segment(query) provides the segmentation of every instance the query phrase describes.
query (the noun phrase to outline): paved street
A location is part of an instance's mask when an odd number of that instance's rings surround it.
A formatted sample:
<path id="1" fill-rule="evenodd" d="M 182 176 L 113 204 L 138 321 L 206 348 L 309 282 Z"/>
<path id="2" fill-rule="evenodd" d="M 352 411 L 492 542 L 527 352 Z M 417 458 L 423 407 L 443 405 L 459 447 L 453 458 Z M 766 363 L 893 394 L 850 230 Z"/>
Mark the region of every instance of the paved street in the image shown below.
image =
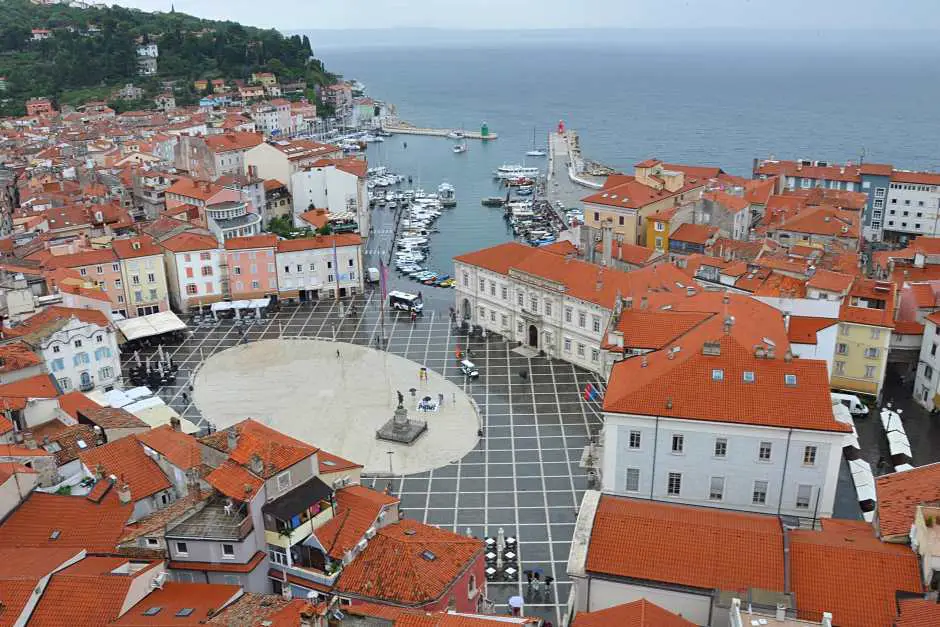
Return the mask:
<path id="1" fill-rule="evenodd" d="M 520 569 L 539 569 L 556 580 L 547 598 L 533 599 L 526 610 L 560 624 L 560 609 L 567 599 L 569 587 L 565 569 L 576 516 L 576 508 L 587 485 L 586 471 L 579 466 L 582 450 L 601 424 L 598 404 L 583 401 L 580 392 L 587 382 L 598 383 L 594 375 L 563 362 L 514 354 L 511 346 L 497 338 L 467 340 L 466 336 L 455 334 L 446 312 L 450 290 L 434 290 L 435 308 L 413 325 L 404 314 L 387 316 L 388 351 L 430 368 L 465 390 L 481 406 L 486 434 L 473 450 L 457 462 L 422 474 L 369 477 L 364 482 L 382 489 L 390 479 L 406 516 L 462 533 L 469 529 L 475 536 L 495 535 L 500 527 L 519 538 Z M 240 344 L 281 337 L 323 338 L 367 346 L 381 334 L 377 291 L 355 298 L 360 315 L 343 317 L 340 312 L 350 301 L 328 301 L 282 308 L 281 312 L 243 331 L 228 320 L 196 328 L 183 344 L 164 347 L 180 367 L 179 385 L 162 389 L 159 394 L 187 418 L 204 427 L 199 409 L 182 397 L 191 373 L 205 358 Z M 472 350 L 481 374 L 479 381 L 468 384 L 458 370 L 454 350 L 457 344 Z M 489 584 L 489 597 L 504 607 L 510 596 L 524 593 L 524 577 L 518 582 Z M 354 378 L 371 373 L 353 373 Z"/>

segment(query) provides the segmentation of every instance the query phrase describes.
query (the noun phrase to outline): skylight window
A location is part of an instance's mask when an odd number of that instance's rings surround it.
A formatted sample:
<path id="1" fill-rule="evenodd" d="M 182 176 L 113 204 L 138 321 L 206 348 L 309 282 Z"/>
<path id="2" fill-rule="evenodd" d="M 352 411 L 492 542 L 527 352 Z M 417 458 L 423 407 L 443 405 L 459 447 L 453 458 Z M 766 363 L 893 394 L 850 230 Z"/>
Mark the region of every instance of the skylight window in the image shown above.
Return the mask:
<path id="1" fill-rule="evenodd" d="M 78 439 L 77 441 L 76 439 L 76 443 L 80 449 L 84 449 L 88 447 L 87 446 L 86 442 L 82 439 Z"/>
<path id="2" fill-rule="evenodd" d="M 335 462 L 331 460 L 323 460 L 322 463 L 327 466 L 336 466 L 336 462 Z"/>
<path id="3" fill-rule="evenodd" d="M 785 384 L 788 386 L 796 386 L 797 382 L 797 376 L 794 374 L 785 374 Z"/>
<path id="4" fill-rule="evenodd" d="M 752 371 L 744 371 L 743 376 L 743 381 L 747 383 L 753 383 L 755 380 L 755 373 Z"/>
<path id="5" fill-rule="evenodd" d="M 194 608 L 182 608 L 177 612 L 175 616 L 178 617 L 187 617 L 191 615 L 194 611 Z"/>
<path id="6" fill-rule="evenodd" d="M 724 373 L 722 369 L 713 369 L 712 372 L 712 380 L 715 381 L 723 381 Z"/>
<path id="7" fill-rule="evenodd" d="M 143 616 L 154 616 L 158 614 L 163 608 L 159 606 L 155 606 L 149 608 L 143 612 Z"/>
<path id="8" fill-rule="evenodd" d="M 56 540 L 60 537 L 61 533 L 60 529 L 56 529 L 51 532 L 50 536 L 50 540 Z"/>
<path id="9" fill-rule="evenodd" d="M 425 550 L 421 553 L 421 557 L 428 561 L 432 561 L 436 560 L 436 555 L 432 552 L 429 550 Z"/>

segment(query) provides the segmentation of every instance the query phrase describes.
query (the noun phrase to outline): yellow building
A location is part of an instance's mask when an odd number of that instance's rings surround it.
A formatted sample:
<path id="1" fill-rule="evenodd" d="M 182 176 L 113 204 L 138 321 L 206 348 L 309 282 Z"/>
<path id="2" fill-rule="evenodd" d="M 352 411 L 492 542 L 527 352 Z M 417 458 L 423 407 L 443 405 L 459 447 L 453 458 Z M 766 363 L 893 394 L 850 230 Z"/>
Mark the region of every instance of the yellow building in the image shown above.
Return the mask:
<path id="1" fill-rule="evenodd" d="M 669 238 L 671 230 L 671 221 L 677 212 L 675 208 L 657 210 L 646 218 L 646 223 L 647 227 L 646 232 L 646 247 L 659 253 L 668 254 L 670 245 Z"/>
<path id="2" fill-rule="evenodd" d="M 834 389 L 854 392 L 879 397 L 884 380 L 891 335 L 894 324 L 895 287 L 893 283 L 864 279 L 856 279 L 840 310 L 840 322 L 833 359 L 831 385 Z"/>
<path id="3" fill-rule="evenodd" d="M 112 247 L 120 262 L 125 302 L 126 317 L 135 317 L 170 310 L 169 295 L 162 249 L 149 235 L 113 240 Z"/>
<path id="4" fill-rule="evenodd" d="M 595 193 L 583 199 L 585 223 L 587 227 L 599 230 L 602 223 L 609 221 L 613 226 L 615 239 L 632 244 L 649 245 L 646 220 L 657 211 L 665 211 L 700 197 L 707 179 L 696 172 L 688 175 L 678 166 L 667 165 L 658 160 L 651 159 L 635 165 L 635 172 L 633 176 L 618 174 L 608 176 L 603 188 Z M 668 243 L 664 243 L 664 250 L 668 250 Z"/>

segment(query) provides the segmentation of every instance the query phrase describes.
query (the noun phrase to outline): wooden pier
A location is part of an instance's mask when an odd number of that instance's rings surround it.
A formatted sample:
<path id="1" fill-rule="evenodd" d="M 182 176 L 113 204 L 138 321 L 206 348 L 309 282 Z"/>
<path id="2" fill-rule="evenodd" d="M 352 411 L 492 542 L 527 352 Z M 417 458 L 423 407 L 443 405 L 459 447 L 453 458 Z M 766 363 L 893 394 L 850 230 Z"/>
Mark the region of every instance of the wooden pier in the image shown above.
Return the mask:
<path id="1" fill-rule="evenodd" d="M 485 141 L 489 141 L 498 139 L 498 134 L 491 132 L 485 135 L 478 131 L 470 131 L 459 129 L 445 129 L 423 128 L 414 126 L 407 124 L 400 123 L 396 124 L 386 124 L 382 127 L 385 131 L 396 134 L 429 136 L 436 137 L 442 137 L 454 139 L 459 138 L 449 137 L 452 133 L 463 133 L 462 138 Z"/>

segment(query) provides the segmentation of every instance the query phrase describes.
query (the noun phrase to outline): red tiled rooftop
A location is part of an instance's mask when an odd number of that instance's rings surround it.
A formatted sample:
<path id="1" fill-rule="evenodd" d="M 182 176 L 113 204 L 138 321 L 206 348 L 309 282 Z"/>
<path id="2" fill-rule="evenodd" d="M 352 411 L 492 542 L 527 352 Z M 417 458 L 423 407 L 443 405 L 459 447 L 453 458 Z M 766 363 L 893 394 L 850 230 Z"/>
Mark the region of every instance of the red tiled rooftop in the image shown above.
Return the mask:
<path id="1" fill-rule="evenodd" d="M 822 269 L 817 269 L 813 275 L 807 282 L 807 287 L 828 291 L 844 293 L 850 288 L 855 278 L 851 275 L 840 273 Z"/>
<path id="2" fill-rule="evenodd" d="M 250 501 L 264 485 L 264 481 L 239 464 L 226 460 L 205 477 L 206 482 L 223 494 L 239 501 Z"/>
<path id="3" fill-rule="evenodd" d="M 838 323 L 838 319 L 802 316 L 791 316 L 789 321 L 788 338 L 792 343 L 801 344 L 817 344 L 817 333 Z"/>
<path id="4" fill-rule="evenodd" d="M 133 437 L 125 437 L 99 447 L 82 452 L 79 456 L 84 466 L 93 473 L 99 464 L 103 467 L 106 475 L 112 475 L 117 478 L 118 486 L 124 482 L 130 486 L 132 501 L 137 502 L 158 492 L 170 488 L 171 484 L 158 465 L 144 451 L 140 443 Z"/>
<path id="5" fill-rule="evenodd" d="M 35 353 L 27 346 L 21 342 L 14 342 L 0 346 L 0 373 L 8 373 L 36 366 L 44 363 L 41 357 Z"/>
<path id="6" fill-rule="evenodd" d="M 379 514 L 384 507 L 397 503 L 398 499 L 359 485 L 350 485 L 335 492 L 336 504 L 334 517 L 315 531 L 315 535 L 330 557 L 339 560 L 363 538 L 366 530 L 374 525 Z"/>
<path id="7" fill-rule="evenodd" d="M 166 625 L 201 625 L 216 612 L 224 608 L 241 595 L 241 587 L 237 585 L 210 583 L 181 583 L 169 581 L 161 588 L 152 591 L 144 598 L 111 624 L 124 627 L 162 627 Z M 149 616 L 144 614 L 152 607 L 160 608 L 159 612 Z M 192 610 L 188 616 L 179 616 L 178 612 L 186 608 Z"/>
<path id="8" fill-rule="evenodd" d="M 572 627 L 694 627 L 695 624 L 645 599 L 641 599 L 633 602 L 591 612 L 580 612 L 575 615 Z"/>
<path id="9" fill-rule="evenodd" d="M 940 501 L 940 463 L 933 463 L 902 472 L 896 472 L 877 477 L 875 484 L 878 498 L 877 507 L 877 526 L 882 537 L 906 535 L 910 532 L 917 506 L 922 503 Z"/>
<path id="10" fill-rule="evenodd" d="M 199 442 L 195 437 L 175 430 L 169 425 L 163 425 L 139 434 L 135 437 L 142 443 L 159 453 L 175 466 L 185 471 L 199 466 L 202 462 Z"/>
<path id="11" fill-rule="evenodd" d="M 781 592 L 785 589 L 782 530 L 779 521 L 774 517 L 602 495 L 595 515 L 585 568 L 590 573 L 710 589 L 737 591 L 755 588 Z M 741 559 L 747 555 L 755 559 Z"/>
<path id="12" fill-rule="evenodd" d="M 940 604 L 933 600 L 912 598 L 913 599 L 903 599 L 898 602 L 900 613 L 899 617 L 894 624 L 894 627 L 937 627 L 940 623 Z"/>
<path id="13" fill-rule="evenodd" d="M 240 250 L 275 247 L 278 240 L 276 236 L 272 234 L 260 234 L 262 235 L 249 236 L 230 238 L 225 241 L 225 246 L 226 250 Z"/>
<path id="14" fill-rule="evenodd" d="M 213 250 L 218 248 L 218 241 L 214 236 L 206 234 L 187 232 L 183 232 L 163 241 L 162 246 L 168 250 L 175 253 L 180 253 L 198 251 Z"/>
<path id="15" fill-rule="evenodd" d="M 318 249 L 331 248 L 335 245 L 338 248 L 348 246 L 359 246 L 363 243 L 360 235 L 356 233 L 340 233 L 335 234 L 288 240 L 278 240 L 277 245 L 277 252 L 279 253 Z"/>

